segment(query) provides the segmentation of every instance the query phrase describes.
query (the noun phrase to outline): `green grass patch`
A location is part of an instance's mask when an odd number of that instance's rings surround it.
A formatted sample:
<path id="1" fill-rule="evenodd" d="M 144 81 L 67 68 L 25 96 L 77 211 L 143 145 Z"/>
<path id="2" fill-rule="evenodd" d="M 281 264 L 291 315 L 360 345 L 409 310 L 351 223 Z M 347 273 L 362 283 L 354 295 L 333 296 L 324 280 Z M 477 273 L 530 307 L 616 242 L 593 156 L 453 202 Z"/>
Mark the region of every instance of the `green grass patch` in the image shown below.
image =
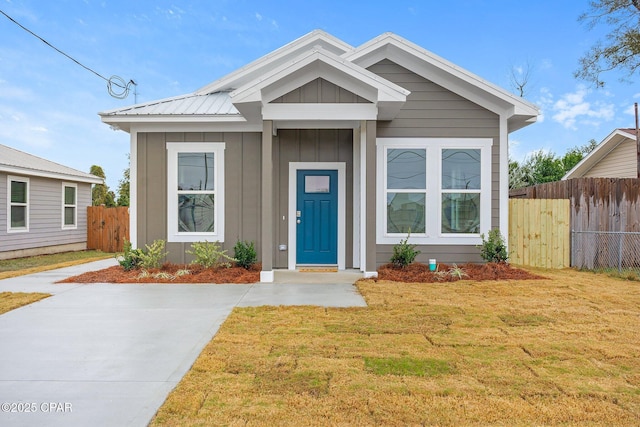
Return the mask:
<path id="1" fill-rule="evenodd" d="M 553 322 L 553 319 L 547 317 L 542 315 L 530 314 L 505 314 L 498 317 L 508 326 L 514 327 L 531 326 L 538 326 Z"/>
<path id="2" fill-rule="evenodd" d="M 0 260 L 0 279 L 2 279 L 57 268 L 69 266 L 91 261 L 113 257 L 113 254 L 95 250 L 89 250 L 87 251 L 79 251 L 20 258 L 4 260 Z"/>
<path id="3" fill-rule="evenodd" d="M 436 359 L 420 359 L 405 357 L 400 358 L 394 357 L 383 358 L 369 357 L 365 357 L 364 360 L 366 369 L 377 375 L 391 375 L 428 377 L 448 374 L 454 371 L 448 362 Z"/>

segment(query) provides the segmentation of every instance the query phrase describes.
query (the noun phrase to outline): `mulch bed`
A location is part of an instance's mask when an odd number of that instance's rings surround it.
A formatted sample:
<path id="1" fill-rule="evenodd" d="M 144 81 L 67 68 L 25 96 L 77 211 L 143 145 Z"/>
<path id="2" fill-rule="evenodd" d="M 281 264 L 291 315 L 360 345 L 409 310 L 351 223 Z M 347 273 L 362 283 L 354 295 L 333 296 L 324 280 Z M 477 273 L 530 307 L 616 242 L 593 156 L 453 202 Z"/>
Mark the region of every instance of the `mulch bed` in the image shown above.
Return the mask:
<path id="1" fill-rule="evenodd" d="M 428 264 L 418 263 L 413 263 L 404 268 L 400 268 L 390 264 L 383 265 L 378 270 L 378 276 L 377 280 L 383 280 L 412 283 L 454 282 L 461 279 L 452 274 L 446 274 L 454 268 L 454 266 L 443 264 L 438 264 L 438 272 L 430 272 Z M 513 267 L 505 263 L 472 264 L 470 263 L 457 266 L 466 274 L 461 280 L 471 280 L 477 281 L 488 280 L 527 280 L 544 279 L 544 277 Z"/>
<path id="2" fill-rule="evenodd" d="M 196 283 L 231 283 L 236 284 L 245 283 L 257 283 L 260 279 L 261 264 L 256 264 L 249 270 L 237 266 L 206 269 L 196 265 L 183 265 L 167 263 L 160 269 L 148 269 L 149 277 L 140 277 L 144 270 L 138 269 L 126 271 L 120 266 L 115 266 L 100 270 L 86 273 L 62 280 L 56 283 Z M 159 272 L 171 274 L 175 278 L 169 279 L 153 277 L 154 274 Z M 175 277 L 177 272 L 182 269 L 189 270 L 190 274 Z"/>
<path id="3" fill-rule="evenodd" d="M 149 269 L 148 274 L 142 275 L 143 270 L 139 269 L 126 271 L 120 266 L 116 266 L 75 276 L 62 280 L 56 283 L 190 283 L 194 284 L 203 283 L 226 283 L 235 284 L 259 282 L 260 278 L 261 264 L 256 264 L 249 270 L 236 266 L 228 268 L 213 268 L 207 269 L 197 265 L 186 265 L 167 263 L 160 269 Z M 385 280 L 409 283 L 453 282 L 460 279 L 453 274 L 444 274 L 451 270 L 453 266 L 438 263 L 439 274 L 429 271 L 429 266 L 421 263 L 414 263 L 404 268 L 398 268 L 389 263 L 378 268 L 378 280 Z M 543 279 L 545 278 L 503 263 L 488 263 L 486 264 L 464 264 L 459 266 L 466 275 L 461 279 L 477 281 L 486 280 L 505 280 L 516 279 L 520 280 Z M 161 278 L 152 276 L 159 272 L 171 274 L 174 278 Z M 182 269 L 190 270 L 188 275 L 176 276 L 177 271 Z"/>

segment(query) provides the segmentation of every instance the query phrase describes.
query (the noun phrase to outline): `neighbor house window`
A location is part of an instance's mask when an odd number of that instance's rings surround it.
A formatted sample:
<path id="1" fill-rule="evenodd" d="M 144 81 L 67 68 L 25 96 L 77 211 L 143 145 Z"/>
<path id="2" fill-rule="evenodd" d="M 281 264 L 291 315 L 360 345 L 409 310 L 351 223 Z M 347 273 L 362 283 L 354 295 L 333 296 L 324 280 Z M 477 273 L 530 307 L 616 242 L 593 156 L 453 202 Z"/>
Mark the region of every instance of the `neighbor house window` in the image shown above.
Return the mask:
<path id="1" fill-rule="evenodd" d="M 168 241 L 189 242 L 205 240 L 224 242 L 224 143 L 167 143 L 168 155 L 168 172 L 167 176 L 168 200 Z"/>
<path id="2" fill-rule="evenodd" d="M 72 183 L 63 183 L 62 188 L 62 228 L 67 229 L 73 229 L 77 228 L 77 185 Z"/>
<path id="3" fill-rule="evenodd" d="M 25 232 L 29 230 L 29 178 L 15 177 L 9 176 L 7 181 L 8 185 L 8 211 L 7 232 Z"/>
<path id="4" fill-rule="evenodd" d="M 389 138 L 378 138 L 377 143 L 377 164 L 378 170 L 377 195 L 377 244 L 396 244 L 410 232 L 413 243 L 422 244 L 477 244 L 481 242 L 480 233 L 488 230 L 491 220 L 491 139 Z"/>

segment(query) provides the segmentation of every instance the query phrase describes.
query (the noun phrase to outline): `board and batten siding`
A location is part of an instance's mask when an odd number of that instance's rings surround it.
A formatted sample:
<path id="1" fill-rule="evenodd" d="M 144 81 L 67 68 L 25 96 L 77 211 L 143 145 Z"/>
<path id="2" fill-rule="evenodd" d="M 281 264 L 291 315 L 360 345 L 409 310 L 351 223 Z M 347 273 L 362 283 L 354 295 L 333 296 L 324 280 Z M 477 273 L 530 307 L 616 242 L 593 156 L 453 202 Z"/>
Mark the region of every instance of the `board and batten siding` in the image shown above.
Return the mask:
<path id="1" fill-rule="evenodd" d="M 368 70 L 411 91 L 406 102 L 397 116 L 392 121 L 378 121 L 377 126 L 377 137 L 408 137 L 455 138 L 492 138 L 492 171 L 491 178 L 492 210 L 491 227 L 499 227 L 499 192 L 500 170 L 499 117 L 494 113 L 424 78 L 389 60 L 385 60 L 371 66 Z M 442 263 L 481 262 L 478 249 L 471 245 L 418 245 L 421 254 L 416 259 L 421 262 L 427 262 L 429 258 L 435 258 Z M 376 262 L 378 266 L 389 262 L 393 249 L 393 245 L 377 245 L 377 258 Z M 375 239 L 375 235 L 368 235 L 368 239 Z M 366 184 L 376 186 L 375 181 Z"/>
<path id="2" fill-rule="evenodd" d="M 0 178 L 0 229 L 0 253 L 12 251 L 26 251 L 34 249 L 68 245 L 75 245 L 73 249 L 85 249 L 87 237 L 87 218 L 86 207 L 91 205 L 91 184 L 85 183 L 77 183 L 77 227 L 73 229 L 62 229 L 62 182 L 73 182 L 54 179 L 14 174 L 10 175 L 24 177 L 29 179 L 28 207 L 29 215 L 29 232 L 7 232 L 8 208 L 7 174 L 1 173 Z"/>
<path id="3" fill-rule="evenodd" d="M 260 219 L 261 203 L 260 199 L 261 153 L 261 133 L 212 133 L 194 132 L 192 133 L 138 133 L 136 146 L 137 152 L 137 231 L 138 247 L 143 247 L 157 239 L 167 240 L 167 142 L 225 142 L 225 241 L 222 245 L 229 255 L 233 256 L 233 248 L 238 240 L 253 241 L 260 258 Z M 191 243 L 170 242 L 166 244 L 167 260 L 176 263 L 189 263 L 192 258 L 186 251 L 191 249 Z"/>
<path id="4" fill-rule="evenodd" d="M 619 144 L 591 168 L 581 177 L 606 178 L 637 178 L 637 150 L 635 140 L 628 138 Z"/>
<path id="5" fill-rule="evenodd" d="M 345 238 L 346 254 L 346 268 L 352 268 L 353 238 L 353 131 L 349 129 L 304 129 L 298 130 L 280 129 L 273 142 L 274 174 L 274 225 L 274 259 L 274 268 L 288 268 L 288 251 L 279 251 L 279 246 L 288 243 L 288 208 L 289 162 L 345 162 L 346 169 L 346 235 L 338 238 Z"/>

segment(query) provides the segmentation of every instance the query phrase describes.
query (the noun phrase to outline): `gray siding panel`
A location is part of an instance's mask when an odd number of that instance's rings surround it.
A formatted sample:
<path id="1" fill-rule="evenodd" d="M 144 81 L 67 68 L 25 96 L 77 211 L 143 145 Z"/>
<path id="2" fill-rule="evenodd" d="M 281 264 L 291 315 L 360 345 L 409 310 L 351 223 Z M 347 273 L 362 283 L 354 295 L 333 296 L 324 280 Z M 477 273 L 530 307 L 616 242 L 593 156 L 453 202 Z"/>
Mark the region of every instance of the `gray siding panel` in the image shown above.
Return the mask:
<path id="1" fill-rule="evenodd" d="M 138 219 L 137 228 L 138 246 L 143 247 L 157 239 L 167 240 L 167 161 L 166 142 L 225 142 L 225 241 L 222 246 L 231 255 L 238 239 L 254 242 L 259 253 L 260 249 L 260 191 L 259 186 L 261 169 L 260 160 L 260 133 L 212 133 L 191 132 L 187 133 L 139 133 L 137 138 L 138 170 Z M 191 248 L 191 243 L 167 242 L 168 262 L 187 263 L 192 258 L 185 252 Z"/>
<path id="2" fill-rule="evenodd" d="M 274 206 L 276 210 L 274 214 L 274 238 L 273 247 L 275 268 L 288 268 L 288 252 L 278 250 L 279 244 L 288 244 L 288 206 L 289 162 L 346 162 L 346 168 L 346 267 L 351 269 L 353 256 L 353 182 L 352 178 L 353 170 L 353 130 L 347 130 L 321 129 L 323 130 L 309 129 L 294 130 L 280 129 L 274 140 Z"/>
<path id="3" fill-rule="evenodd" d="M 370 67 L 369 70 L 411 91 L 405 104 L 395 119 L 391 121 L 377 122 L 377 137 L 423 137 L 446 138 L 492 138 L 494 142 L 492 148 L 492 187 L 491 191 L 492 201 L 492 214 L 491 223 L 492 227 L 499 227 L 499 191 L 500 171 L 499 166 L 500 152 L 499 129 L 499 116 L 462 97 L 390 61 L 385 60 Z M 417 259 L 423 261 L 429 258 L 442 259 L 442 262 L 479 262 L 478 249 L 473 246 L 431 245 L 419 247 L 423 254 Z M 388 262 L 392 253 L 392 245 L 377 245 L 377 266 Z"/>
<path id="4" fill-rule="evenodd" d="M 0 174 L 0 252 L 21 250 L 71 244 L 86 243 L 87 235 L 87 218 L 86 207 L 91 205 L 91 185 L 86 183 L 77 183 L 77 229 L 62 229 L 62 183 L 67 181 L 37 177 L 29 177 L 29 232 L 7 233 L 8 214 L 7 197 L 7 174 Z"/>
<path id="5" fill-rule="evenodd" d="M 318 78 L 272 101 L 274 103 L 369 103 L 371 102 L 322 78 Z"/>

